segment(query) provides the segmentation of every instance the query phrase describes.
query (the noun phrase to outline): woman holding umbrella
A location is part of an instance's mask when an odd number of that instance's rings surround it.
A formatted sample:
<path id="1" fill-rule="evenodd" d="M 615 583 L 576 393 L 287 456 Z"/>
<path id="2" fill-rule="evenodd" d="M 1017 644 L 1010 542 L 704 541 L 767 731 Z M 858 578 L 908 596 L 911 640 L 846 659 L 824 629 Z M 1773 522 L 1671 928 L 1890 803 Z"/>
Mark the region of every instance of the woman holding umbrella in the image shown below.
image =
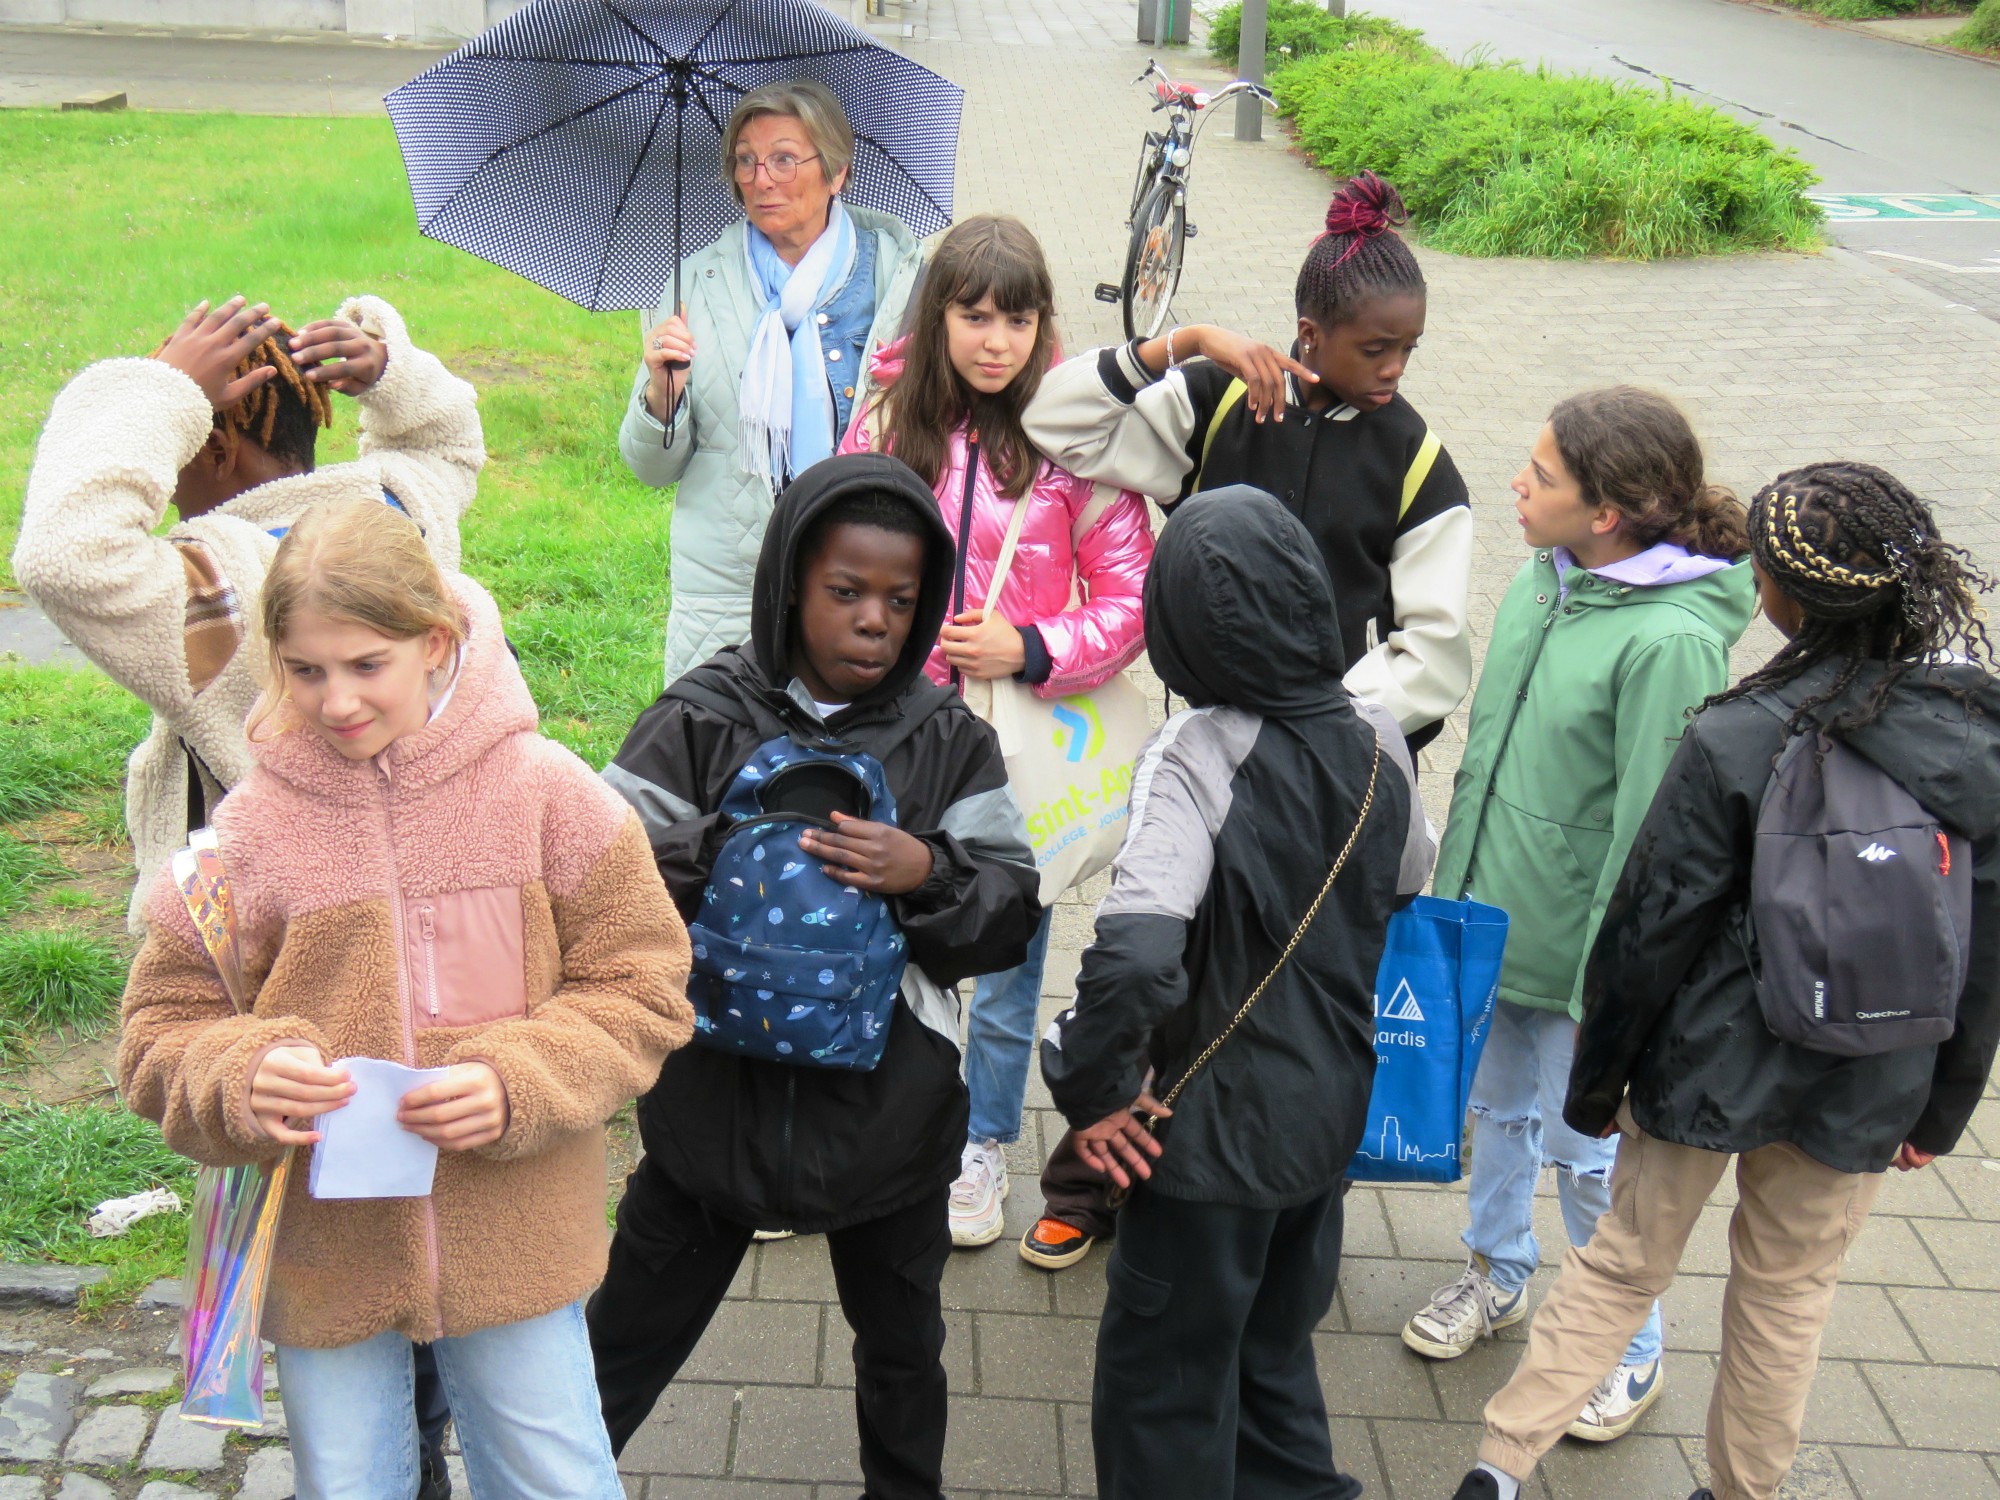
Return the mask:
<path id="1" fill-rule="evenodd" d="M 832 453 L 861 392 L 869 355 L 899 324 L 920 264 L 920 247 L 900 219 L 841 202 L 854 157 L 854 133 L 838 100 L 824 85 L 802 80 L 761 86 L 740 98 L 722 135 L 722 168 L 746 217 L 682 264 L 682 308 L 667 293 L 649 332 L 620 435 L 620 452 L 636 477 L 653 486 L 679 484 L 671 530 L 673 595 L 666 633 L 665 680 L 671 682 L 722 647 L 749 638 L 752 577 L 775 494 L 789 478 Z"/>

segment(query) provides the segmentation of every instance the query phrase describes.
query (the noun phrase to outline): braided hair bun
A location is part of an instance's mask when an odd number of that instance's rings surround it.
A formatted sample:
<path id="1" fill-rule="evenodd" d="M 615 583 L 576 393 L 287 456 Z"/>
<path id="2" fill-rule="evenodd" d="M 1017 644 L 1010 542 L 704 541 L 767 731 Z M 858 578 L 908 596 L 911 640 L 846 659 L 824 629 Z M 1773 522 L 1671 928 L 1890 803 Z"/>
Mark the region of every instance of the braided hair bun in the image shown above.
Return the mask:
<path id="1" fill-rule="evenodd" d="M 1340 186 L 1332 198 L 1326 216 L 1326 234 L 1370 238 L 1394 229 L 1407 221 L 1408 216 L 1398 191 L 1374 172 L 1364 171 Z"/>
<path id="2" fill-rule="evenodd" d="M 1364 170 L 1337 188 L 1326 213 L 1325 232 L 1314 241 L 1300 270 L 1295 295 L 1297 313 L 1327 329 L 1352 319 L 1362 303 L 1380 296 L 1425 295 L 1426 285 L 1419 265 L 1397 230 L 1409 217 L 1397 189 L 1374 173 Z"/>

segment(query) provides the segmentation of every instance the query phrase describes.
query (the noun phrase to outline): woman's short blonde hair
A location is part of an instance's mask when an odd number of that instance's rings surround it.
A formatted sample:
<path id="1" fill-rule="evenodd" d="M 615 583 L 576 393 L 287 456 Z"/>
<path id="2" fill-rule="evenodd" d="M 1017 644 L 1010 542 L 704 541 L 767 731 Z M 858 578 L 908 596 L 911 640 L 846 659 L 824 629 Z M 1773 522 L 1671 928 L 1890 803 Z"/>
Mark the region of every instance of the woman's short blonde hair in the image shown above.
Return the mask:
<path id="1" fill-rule="evenodd" d="M 326 501 L 309 508 L 280 541 L 264 581 L 260 621 L 262 692 L 249 717 L 245 732 L 253 740 L 296 727 L 288 715 L 282 648 L 288 626 L 300 610 L 311 609 L 331 619 L 356 623 L 391 639 L 406 641 L 440 628 L 455 649 L 463 644 L 467 633 L 460 607 L 416 523 L 396 509 L 374 500 Z"/>
<path id="2" fill-rule="evenodd" d="M 798 118 L 818 158 L 829 187 L 851 168 L 854 154 L 853 130 L 838 99 L 827 87 L 813 80 L 794 80 L 760 87 L 745 94 L 734 108 L 721 138 L 721 170 L 739 204 L 744 201 L 743 185 L 736 180 L 733 167 L 739 135 L 750 120 L 765 114 Z"/>

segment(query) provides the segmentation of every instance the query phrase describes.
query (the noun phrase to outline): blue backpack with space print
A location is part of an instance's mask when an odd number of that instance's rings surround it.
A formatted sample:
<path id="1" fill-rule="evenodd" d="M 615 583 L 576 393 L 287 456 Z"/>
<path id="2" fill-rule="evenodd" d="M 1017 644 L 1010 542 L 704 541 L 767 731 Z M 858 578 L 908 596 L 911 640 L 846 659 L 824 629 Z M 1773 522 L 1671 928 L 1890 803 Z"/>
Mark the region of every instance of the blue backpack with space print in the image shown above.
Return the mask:
<path id="1" fill-rule="evenodd" d="M 695 1013 L 695 1042 L 753 1058 L 805 1066 L 871 1071 L 882 1057 L 906 962 L 905 941 L 886 899 L 833 880 L 798 844 L 807 827 L 832 828 L 831 812 L 894 825 L 897 809 L 880 764 L 869 754 L 819 749 L 786 737 L 762 744 L 738 772 L 718 810 L 730 828 L 717 854 L 700 911 L 689 929 L 693 959 L 687 994 Z"/>

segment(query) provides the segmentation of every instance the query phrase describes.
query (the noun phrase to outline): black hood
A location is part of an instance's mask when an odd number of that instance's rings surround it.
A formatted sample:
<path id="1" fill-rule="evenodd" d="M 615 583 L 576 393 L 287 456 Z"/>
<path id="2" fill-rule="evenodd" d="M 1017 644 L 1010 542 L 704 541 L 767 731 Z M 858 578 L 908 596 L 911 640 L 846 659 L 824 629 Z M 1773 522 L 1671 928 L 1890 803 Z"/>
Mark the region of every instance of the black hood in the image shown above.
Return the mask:
<path id="1" fill-rule="evenodd" d="M 1977 841 L 2000 829 L 2000 684 L 1979 668 L 1961 663 L 1911 669 L 1893 686 L 1874 722 L 1843 735 L 1844 741 L 1883 770 L 1944 824 Z M 1814 714 L 1822 723 L 1867 700 L 1885 668 L 1871 662 L 1840 698 Z M 1791 706 L 1825 689 L 1837 674 L 1836 664 L 1823 664 L 1777 690 L 1776 695 Z"/>
<path id="2" fill-rule="evenodd" d="M 1195 495 L 1177 506 L 1161 534 L 1144 588 L 1146 639 L 1151 666 L 1168 688 L 1197 706 L 1228 704 L 1268 717 L 1295 717 L 1324 711 L 1346 701 L 1341 681 L 1347 666 L 1338 631 L 1333 586 L 1317 546 L 1304 525 L 1267 492 L 1241 484 Z"/>
<path id="3" fill-rule="evenodd" d="M 923 679 L 923 665 L 936 642 L 949 607 L 956 546 L 932 492 L 905 463 L 886 455 L 858 454 L 826 458 L 797 477 L 777 499 L 766 530 L 753 582 L 751 642 L 728 648 L 666 689 L 666 696 L 692 698 L 718 708 L 731 697 L 765 720 L 773 720 L 810 737 L 820 731 L 786 690 L 795 676 L 790 663 L 791 629 L 799 551 L 815 519 L 835 503 L 861 492 L 876 492 L 906 505 L 921 525 L 926 542 L 921 588 L 912 627 L 898 659 L 881 681 L 838 714 L 840 733 L 888 716 L 904 720 L 903 731 L 955 695 Z M 894 707 L 915 686 L 926 702 Z"/>
<path id="4" fill-rule="evenodd" d="M 922 587 L 911 631 L 896 663 L 878 684 L 851 704 L 856 708 L 895 699 L 919 674 L 937 640 L 948 608 L 954 561 L 954 539 L 942 519 L 935 495 L 905 463 L 884 454 L 853 454 L 824 459 L 797 477 L 778 498 L 766 529 L 753 586 L 751 645 L 758 665 L 770 683 L 782 687 L 792 679 L 790 633 L 799 550 L 814 520 L 838 501 L 868 491 L 905 503 L 925 528 L 926 546 Z"/>

